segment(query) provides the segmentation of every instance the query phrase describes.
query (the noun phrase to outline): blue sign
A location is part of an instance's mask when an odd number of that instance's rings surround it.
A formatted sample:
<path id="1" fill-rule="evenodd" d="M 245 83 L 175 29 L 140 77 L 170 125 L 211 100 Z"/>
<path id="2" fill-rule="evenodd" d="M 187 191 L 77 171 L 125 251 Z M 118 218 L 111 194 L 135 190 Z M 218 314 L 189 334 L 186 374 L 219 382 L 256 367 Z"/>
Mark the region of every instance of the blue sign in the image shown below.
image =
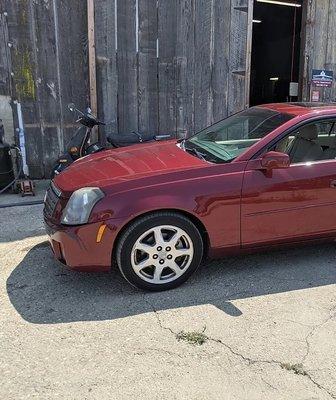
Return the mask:
<path id="1" fill-rule="evenodd" d="M 314 68 L 312 75 L 312 82 L 314 86 L 319 87 L 332 87 L 332 85 L 334 77 L 333 71 L 321 70 L 315 70 Z"/>

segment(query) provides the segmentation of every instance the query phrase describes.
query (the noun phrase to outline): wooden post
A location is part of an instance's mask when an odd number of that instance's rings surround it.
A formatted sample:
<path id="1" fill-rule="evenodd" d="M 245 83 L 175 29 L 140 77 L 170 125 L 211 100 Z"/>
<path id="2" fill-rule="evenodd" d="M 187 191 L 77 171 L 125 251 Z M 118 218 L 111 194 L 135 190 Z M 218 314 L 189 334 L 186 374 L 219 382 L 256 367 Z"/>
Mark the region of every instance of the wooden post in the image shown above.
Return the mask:
<path id="1" fill-rule="evenodd" d="M 89 73 L 90 95 L 90 106 L 93 114 L 97 116 L 97 97 L 96 74 L 96 63 L 95 40 L 95 33 L 94 10 L 94 0 L 87 0 L 87 5 L 88 27 L 88 45 L 89 67 Z"/>
<path id="2" fill-rule="evenodd" d="M 311 86 L 310 82 L 311 78 L 311 67 L 312 69 L 311 59 L 313 59 L 314 43 L 314 27 L 315 5 L 312 1 L 303 2 L 302 13 L 301 43 L 300 58 L 299 90 L 299 101 L 311 101 Z"/>
<path id="3" fill-rule="evenodd" d="M 245 101 L 245 107 L 248 108 L 250 103 L 250 96 L 251 74 L 251 63 L 252 51 L 253 29 L 253 21 L 254 1 L 252 0 L 248 0 L 248 22 L 247 41 L 246 64 L 245 87 L 246 100 Z"/>

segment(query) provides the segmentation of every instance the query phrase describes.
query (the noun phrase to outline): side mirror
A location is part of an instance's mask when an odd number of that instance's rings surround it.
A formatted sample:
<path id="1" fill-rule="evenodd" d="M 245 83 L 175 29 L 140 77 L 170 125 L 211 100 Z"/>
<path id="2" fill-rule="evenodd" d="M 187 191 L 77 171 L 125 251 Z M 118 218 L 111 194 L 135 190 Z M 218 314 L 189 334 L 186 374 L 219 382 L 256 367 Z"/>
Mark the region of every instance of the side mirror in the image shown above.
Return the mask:
<path id="1" fill-rule="evenodd" d="M 282 169 L 289 168 L 290 164 L 290 159 L 288 155 L 284 153 L 280 152 L 271 151 L 263 155 L 261 159 L 261 167 L 263 170 L 270 171 L 276 169 Z"/>

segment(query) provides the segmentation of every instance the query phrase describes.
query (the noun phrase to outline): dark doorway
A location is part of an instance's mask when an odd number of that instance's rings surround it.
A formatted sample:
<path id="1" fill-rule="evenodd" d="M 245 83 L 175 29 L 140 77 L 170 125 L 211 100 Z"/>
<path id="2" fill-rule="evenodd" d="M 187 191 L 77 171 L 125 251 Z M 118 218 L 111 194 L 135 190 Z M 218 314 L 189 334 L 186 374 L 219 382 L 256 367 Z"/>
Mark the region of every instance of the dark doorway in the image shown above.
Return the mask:
<path id="1" fill-rule="evenodd" d="M 302 15 L 302 1 L 286 0 L 281 1 L 255 0 L 254 7 L 252 46 L 250 105 L 277 102 L 296 101 L 299 78 L 300 62 L 301 29 Z"/>

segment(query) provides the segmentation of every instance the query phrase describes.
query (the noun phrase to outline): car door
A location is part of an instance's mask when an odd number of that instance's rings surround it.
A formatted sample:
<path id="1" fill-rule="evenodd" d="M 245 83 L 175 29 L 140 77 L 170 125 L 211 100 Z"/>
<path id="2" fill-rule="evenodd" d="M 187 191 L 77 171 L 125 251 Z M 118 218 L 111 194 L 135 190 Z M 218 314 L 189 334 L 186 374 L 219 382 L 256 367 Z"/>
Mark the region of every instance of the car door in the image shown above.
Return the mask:
<path id="1" fill-rule="evenodd" d="M 241 241 L 243 247 L 248 247 L 299 240 L 312 239 L 336 234 L 336 150 L 335 121 L 323 120 L 314 123 L 314 132 L 319 132 L 314 140 L 311 128 L 307 137 L 311 137 L 309 143 L 305 143 L 300 134 L 308 125 L 303 126 L 299 131 L 291 133 L 272 147 L 265 150 L 281 150 L 288 153 L 293 161 L 289 168 L 272 170 L 270 174 L 255 168 L 255 162 L 252 160 L 248 163 L 243 182 L 241 209 Z"/>

